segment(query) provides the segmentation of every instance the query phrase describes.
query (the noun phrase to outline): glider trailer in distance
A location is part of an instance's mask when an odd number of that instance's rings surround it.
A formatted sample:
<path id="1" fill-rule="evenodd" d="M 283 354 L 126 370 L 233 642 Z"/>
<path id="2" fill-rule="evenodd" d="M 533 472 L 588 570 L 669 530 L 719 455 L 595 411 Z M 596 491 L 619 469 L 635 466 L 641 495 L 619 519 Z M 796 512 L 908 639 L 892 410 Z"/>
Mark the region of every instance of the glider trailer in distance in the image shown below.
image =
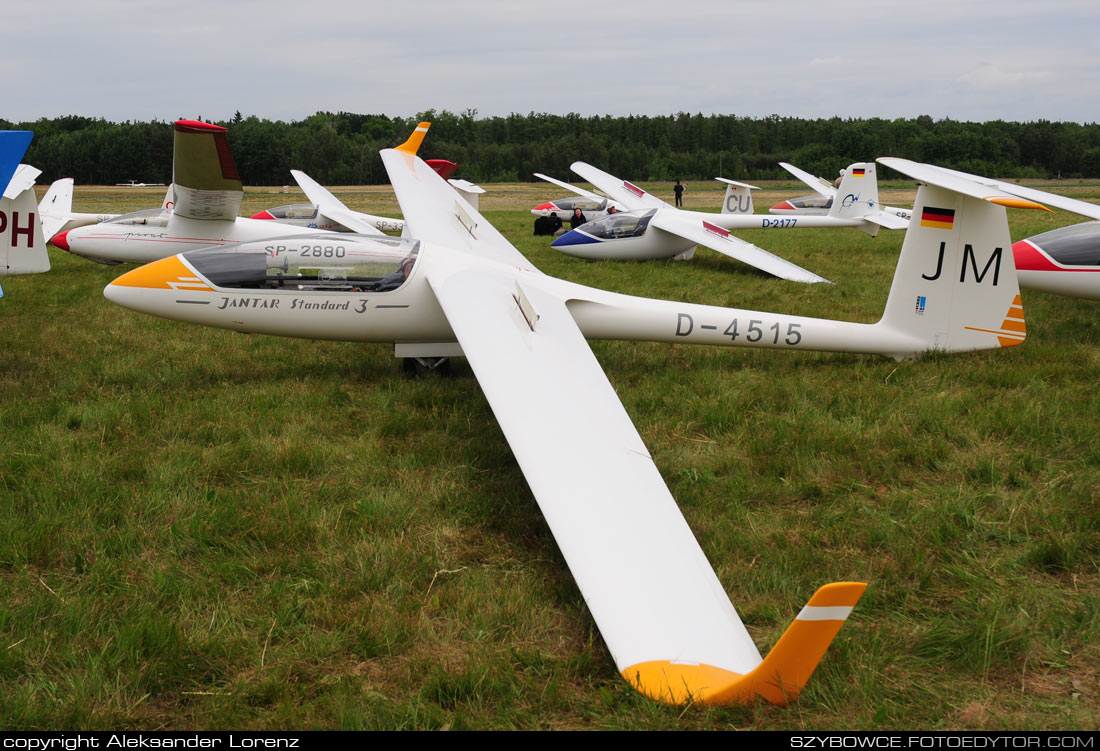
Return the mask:
<path id="1" fill-rule="evenodd" d="M 634 297 L 579 285 L 542 274 L 415 154 L 428 124 L 422 124 L 405 145 L 381 153 L 406 221 L 406 237 L 311 235 L 186 252 L 134 269 L 108 285 L 104 296 L 124 307 L 163 317 L 246 332 L 336 340 L 394 342 L 398 356 L 466 356 L 622 676 L 644 695 L 667 702 L 747 703 L 761 697 L 780 705 L 795 699 L 867 585 L 856 582 L 831 583 L 818 590 L 766 658 L 759 653 L 585 339 L 621 339 L 755 347 L 874 353 L 901 359 L 929 352 L 990 349 L 1019 344 L 1025 338 L 1004 207 L 927 184 L 918 191 L 917 214 L 952 215 L 951 222 L 915 223 L 907 233 L 883 318 L 876 324 L 861 324 Z M 984 274 L 968 272 L 974 259 Z"/>

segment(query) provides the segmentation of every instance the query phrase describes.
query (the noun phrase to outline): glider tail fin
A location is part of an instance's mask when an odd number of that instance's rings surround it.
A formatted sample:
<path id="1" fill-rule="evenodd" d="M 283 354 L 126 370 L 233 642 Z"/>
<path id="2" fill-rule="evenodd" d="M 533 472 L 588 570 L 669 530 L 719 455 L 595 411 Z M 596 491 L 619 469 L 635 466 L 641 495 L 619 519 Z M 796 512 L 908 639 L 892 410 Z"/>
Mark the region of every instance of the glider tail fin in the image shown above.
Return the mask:
<path id="1" fill-rule="evenodd" d="M 14 198 L 0 197 L 0 275 L 28 274 L 49 271 L 50 264 L 33 188 L 28 188 Z"/>
<path id="2" fill-rule="evenodd" d="M 72 210 L 73 187 L 74 183 L 73 178 L 62 178 L 52 183 L 38 205 L 39 216 L 42 224 L 43 236 L 48 240 L 58 233 L 67 222 Z"/>
<path id="3" fill-rule="evenodd" d="M 1026 331 L 1005 207 L 947 189 L 928 184 L 920 186 L 884 313 L 877 326 L 885 327 L 889 336 L 899 341 L 909 340 L 908 351 L 964 351 L 1013 346 L 1024 342 Z"/>
<path id="4" fill-rule="evenodd" d="M 837 218 L 850 219 L 864 218 L 880 213 L 876 169 L 875 163 L 854 163 L 847 168 L 837 190 L 829 215 Z M 866 222 L 858 228 L 872 236 L 876 235 L 879 227 L 876 223 Z"/>
<path id="5" fill-rule="evenodd" d="M 754 186 L 722 178 L 714 178 L 727 184 L 723 200 L 722 214 L 733 214 L 750 215 L 754 213 L 751 190 L 758 189 Z"/>

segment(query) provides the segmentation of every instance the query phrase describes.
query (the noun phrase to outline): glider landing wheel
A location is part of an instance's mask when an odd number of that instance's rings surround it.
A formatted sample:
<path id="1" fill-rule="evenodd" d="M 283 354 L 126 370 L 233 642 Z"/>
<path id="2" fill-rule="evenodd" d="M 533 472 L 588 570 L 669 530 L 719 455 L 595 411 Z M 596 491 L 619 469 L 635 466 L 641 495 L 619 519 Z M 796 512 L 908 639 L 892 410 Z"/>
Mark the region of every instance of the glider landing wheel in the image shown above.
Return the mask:
<path id="1" fill-rule="evenodd" d="M 443 375 L 447 375 L 450 370 L 450 362 L 449 358 L 443 357 L 409 357 L 403 359 L 403 370 L 406 375 L 411 378 L 422 377 L 432 372 L 437 372 Z"/>

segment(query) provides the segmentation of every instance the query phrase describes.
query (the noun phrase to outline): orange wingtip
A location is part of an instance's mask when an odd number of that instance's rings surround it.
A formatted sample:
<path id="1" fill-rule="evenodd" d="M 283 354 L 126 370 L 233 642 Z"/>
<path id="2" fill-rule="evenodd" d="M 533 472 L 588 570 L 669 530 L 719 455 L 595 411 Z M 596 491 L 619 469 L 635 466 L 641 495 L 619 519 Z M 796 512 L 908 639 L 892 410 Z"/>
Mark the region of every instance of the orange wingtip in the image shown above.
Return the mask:
<path id="1" fill-rule="evenodd" d="M 1021 198 L 1001 196 L 992 196 L 985 199 L 996 204 L 1012 208 L 1025 209 L 1038 209 L 1053 213 L 1053 210 L 1040 203 Z"/>
<path id="2" fill-rule="evenodd" d="M 395 149 L 415 156 L 424 138 L 430 127 L 430 122 L 420 122 L 408 139 L 401 145 Z"/>
<path id="3" fill-rule="evenodd" d="M 836 582 L 820 588 L 760 664 L 746 675 L 708 665 L 660 660 L 636 664 L 622 671 L 623 677 L 638 691 L 649 698 L 672 704 L 747 704 L 761 698 L 782 707 L 798 696 L 867 586 L 860 582 Z"/>

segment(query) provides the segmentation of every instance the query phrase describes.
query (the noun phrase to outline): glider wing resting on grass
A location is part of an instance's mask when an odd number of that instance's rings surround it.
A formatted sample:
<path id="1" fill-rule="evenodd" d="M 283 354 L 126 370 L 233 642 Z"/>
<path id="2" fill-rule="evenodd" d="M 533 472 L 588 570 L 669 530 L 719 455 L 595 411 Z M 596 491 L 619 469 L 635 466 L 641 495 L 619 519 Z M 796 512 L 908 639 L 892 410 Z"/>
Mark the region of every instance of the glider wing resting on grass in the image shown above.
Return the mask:
<path id="1" fill-rule="evenodd" d="M 312 235 L 187 252 L 129 271 L 104 289 L 107 299 L 144 313 L 239 331 L 336 340 L 393 342 L 401 357 L 466 356 L 622 676 L 643 695 L 667 702 L 745 703 L 760 697 L 781 705 L 797 696 L 864 590 L 865 583 L 841 582 L 821 586 L 768 655 L 762 658 L 585 338 L 873 353 L 903 359 L 935 350 L 949 352 L 998 348 L 1023 342 L 1024 329 L 1004 207 L 929 184 L 918 190 L 916 220 L 907 232 L 882 321 L 870 325 L 627 296 L 576 284 L 540 273 L 477 211 L 415 155 L 429 125 L 423 122 L 404 145 L 381 153 L 406 221 L 406 237 Z"/>
<path id="2" fill-rule="evenodd" d="M 20 162 L 34 135 L 29 131 L 0 131 L 0 275 L 30 274 L 48 271 L 50 267 L 46 245 L 38 215 L 34 190 L 35 180 L 42 171 Z"/>

